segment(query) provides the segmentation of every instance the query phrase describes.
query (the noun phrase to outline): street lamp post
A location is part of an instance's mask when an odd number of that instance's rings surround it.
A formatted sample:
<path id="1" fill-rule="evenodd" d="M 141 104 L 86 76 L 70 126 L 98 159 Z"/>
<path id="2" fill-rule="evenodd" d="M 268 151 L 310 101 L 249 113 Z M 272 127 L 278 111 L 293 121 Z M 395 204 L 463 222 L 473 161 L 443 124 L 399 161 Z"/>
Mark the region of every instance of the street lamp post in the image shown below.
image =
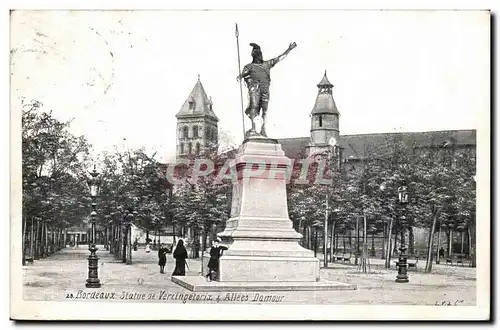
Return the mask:
<path id="1" fill-rule="evenodd" d="M 96 198 L 98 194 L 99 184 L 97 179 L 98 175 L 95 164 L 94 166 L 93 172 L 90 173 L 91 177 L 87 182 L 89 187 L 92 201 L 91 206 L 92 206 L 91 219 L 91 239 L 89 242 L 89 248 L 90 254 L 88 258 L 88 278 L 86 281 L 86 288 L 100 288 L 101 284 L 98 275 L 98 258 L 96 253 L 97 249 L 95 243 L 95 226 L 97 213 L 96 210 Z"/>
<path id="2" fill-rule="evenodd" d="M 405 283 L 409 282 L 407 271 L 407 257 L 405 253 L 406 250 L 404 236 L 404 230 L 401 237 L 401 241 L 400 254 L 398 264 L 398 273 L 397 277 L 395 281 L 398 283 Z M 408 196 L 407 189 L 404 185 L 398 188 L 398 199 L 401 206 L 402 211 L 405 212 L 405 207 L 408 202 Z M 401 219 L 401 230 L 403 230 L 405 215 L 403 214 L 400 219 Z"/>

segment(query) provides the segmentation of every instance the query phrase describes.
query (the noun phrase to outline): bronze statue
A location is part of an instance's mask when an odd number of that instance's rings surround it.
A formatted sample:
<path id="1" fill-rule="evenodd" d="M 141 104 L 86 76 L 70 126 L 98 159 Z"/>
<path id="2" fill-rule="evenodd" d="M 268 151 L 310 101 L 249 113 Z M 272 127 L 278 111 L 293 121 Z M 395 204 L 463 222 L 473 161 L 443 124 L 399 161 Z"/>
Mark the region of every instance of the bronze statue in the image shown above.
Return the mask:
<path id="1" fill-rule="evenodd" d="M 243 69 L 240 75 L 236 76 L 239 82 L 243 77 L 247 86 L 249 93 L 249 104 L 245 112 L 252 122 L 252 127 L 245 135 L 250 136 L 257 135 L 255 127 L 255 118 L 260 115 L 261 115 L 263 123 L 262 124 L 260 135 L 267 137 L 265 128 L 267 111 L 269 101 L 270 73 L 270 69 L 289 54 L 291 50 L 297 46 L 295 42 L 292 42 L 284 53 L 270 60 L 264 61 L 261 49 L 257 44 L 253 43 L 249 45 L 253 47 L 251 54 L 253 58 L 252 63 L 246 65 Z"/>

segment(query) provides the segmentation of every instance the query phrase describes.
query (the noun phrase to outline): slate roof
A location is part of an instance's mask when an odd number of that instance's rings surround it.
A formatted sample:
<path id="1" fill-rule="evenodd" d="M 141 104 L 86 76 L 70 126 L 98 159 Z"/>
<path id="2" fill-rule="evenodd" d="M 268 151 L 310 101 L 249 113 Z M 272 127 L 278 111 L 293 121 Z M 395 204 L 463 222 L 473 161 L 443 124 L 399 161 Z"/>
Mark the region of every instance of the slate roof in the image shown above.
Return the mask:
<path id="1" fill-rule="evenodd" d="M 399 133 L 380 133 L 370 134 L 340 135 L 340 139 L 339 144 L 344 148 L 343 155 L 343 159 L 358 159 L 366 157 L 371 157 L 384 146 L 394 141 L 399 140 L 408 145 L 412 145 L 419 148 L 436 147 L 441 147 L 448 142 L 452 143 L 456 146 L 468 147 L 472 147 L 476 145 L 476 130 L 450 130 L 448 131 L 407 132 Z M 300 137 L 298 138 L 287 138 L 279 139 L 286 156 L 290 158 L 303 158 L 305 149 L 310 141 L 310 137 Z"/>
<path id="2" fill-rule="evenodd" d="M 208 97 L 200 80 L 198 80 L 193 89 L 179 111 L 176 115 L 176 118 L 181 118 L 204 115 L 212 118 L 218 121 L 218 119 L 212 109 L 212 103 L 211 98 Z M 194 108 L 190 109 L 190 102 L 194 102 Z"/>
<path id="3" fill-rule="evenodd" d="M 330 90 L 328 92 L 318 92 L 318 94 L 312 112 L 311 110 L 311 115 L 318 114 L 340 114 L 337 108 Z M 325 70 L 323 78 L 317 86 L 321 89 L 322 88 L 330 88 L 334 86 L 328 80 Z"/>

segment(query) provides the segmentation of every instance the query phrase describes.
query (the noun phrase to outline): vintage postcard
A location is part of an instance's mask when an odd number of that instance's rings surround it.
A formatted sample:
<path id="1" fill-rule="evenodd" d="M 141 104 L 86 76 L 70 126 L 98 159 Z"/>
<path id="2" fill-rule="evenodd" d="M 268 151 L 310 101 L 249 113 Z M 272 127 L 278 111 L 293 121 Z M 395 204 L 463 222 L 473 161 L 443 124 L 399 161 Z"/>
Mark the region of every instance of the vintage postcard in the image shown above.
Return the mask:
<path id="1" fill-rule="evenodd" d="M 18 320 L 488 320 L 490 316 L 490 11 L 200 10 L 12 10 L 10 16 L 11 186 L 11 318 Z"/>

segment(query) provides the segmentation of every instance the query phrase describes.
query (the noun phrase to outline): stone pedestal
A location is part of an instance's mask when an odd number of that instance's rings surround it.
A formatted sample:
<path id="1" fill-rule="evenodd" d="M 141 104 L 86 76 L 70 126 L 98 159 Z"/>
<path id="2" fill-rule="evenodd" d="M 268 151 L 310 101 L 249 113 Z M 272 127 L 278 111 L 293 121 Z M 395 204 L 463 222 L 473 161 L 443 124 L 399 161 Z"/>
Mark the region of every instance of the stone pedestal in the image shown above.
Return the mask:
<path id="1" fill-rule="evenodd" d="M 261 138 L 251 138 L 244 141 L 235 160 L 235 167 L 231 170 L 236 171 L 238 180 L 233 185 L 231 217 L 227 222 L 225 230 L 217 235 L 228 248 L 220 259 L 220 271 L 218 284 L 202 285 L 199 279 L 185 277 L 174 277 L 173 281 L 191 290 L 207 291 L 211 288 L 219 290 L 239 288 L 264 290 L 315 290 L 355 289 L 355 286 L 336 282 L 320 281 L 319 262 L 312 251 L 299 246 L 299 241 L 302 236 L 294 230 L 288 215 L 286 192 L 286 181 L 290 160 L 285 156 L 280 144 L 275 139 Z"/>
<path id="2" fill-rule="evenodd" d="M 311 282 L 319 280 L 319 260 L 314 257 L 313 252 L 300 246 L 298 242 L 302 236 L 293 229 L 291 221 L 288 216 L 286 193 L 286 177 L 290 162 L 275 139 L 251 139 L 244 142 L 239 151 L 236 161 L 236 169 L 238 176 L 238 181 L 233 187 L 231 218 L 227 221 L 225 231 L 217 235 L 222 239 L 222 244 L 227 244 L 229 248 L 220 259 L 220 282 L 237 281 L 295 281 Z"/>

